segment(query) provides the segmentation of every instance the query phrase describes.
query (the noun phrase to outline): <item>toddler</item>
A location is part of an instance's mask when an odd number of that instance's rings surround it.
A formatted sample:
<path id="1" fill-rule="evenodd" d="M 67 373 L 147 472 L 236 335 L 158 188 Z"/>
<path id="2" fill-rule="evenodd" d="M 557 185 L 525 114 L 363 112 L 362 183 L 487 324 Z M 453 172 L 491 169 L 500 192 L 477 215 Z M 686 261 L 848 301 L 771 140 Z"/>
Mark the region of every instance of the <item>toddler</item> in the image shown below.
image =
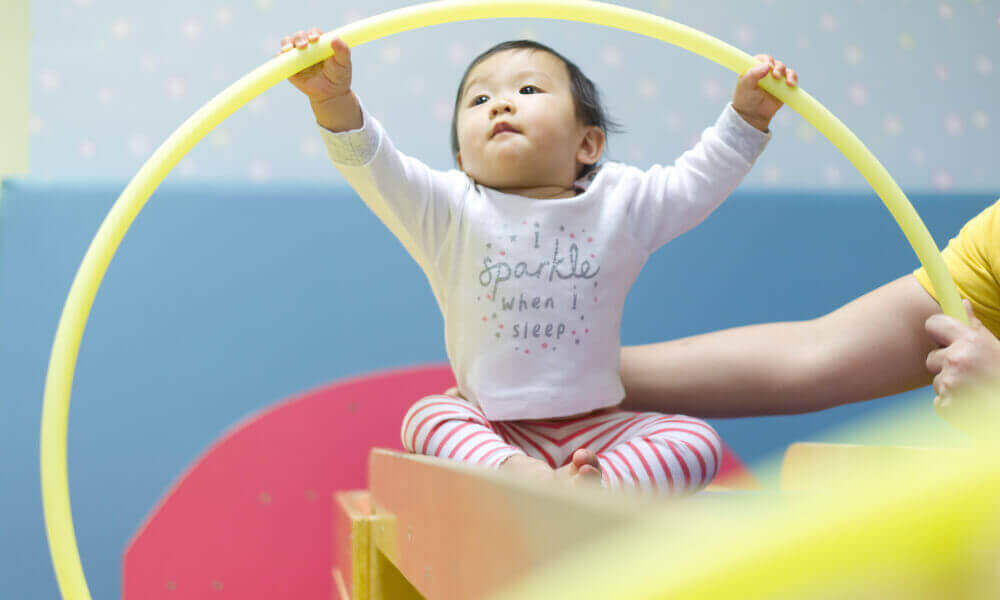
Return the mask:
<path id="1" fill-rule="evenodd" d="M 651 252 L 700 222 L 737 187 L 769 140 L 768 124 L 781 103 L 755 85 L 769 72 L 795 86 L 796 73 L 765 55 L 739 78 L 733 98 L 715 124 L 672 166 L 655 166 L 645 171 L 613 162 L 600 164 L 609 123 L 595 86 L 576 65 L 548 47 L 529 41 L 505 42 L 485 51 L 467 67 L 456 96 L 451 137 L 458 170 L 438 171 L 396 150 L 380 123 L 367 113 L 351 88 L 351 53 L 342 40 L 333 40 L 334 56 L 289 78 L 308 97 L 331 160 L 364 201 L 394 233 L 423 268 L 444 317 L 447 353 L 457 380 L 457 394 L 424 397 L 407 412 L 401 431 L 407 450 L 541 477 L 674 494 L 695 492 L 711 482 L 721 463 L 721 441 L 709 424 L 689 417 L 617 410 L 625 393 L 618 374 L 620 321 L 626 294 Z M 315 28 L 284 39 L 282 52 L 316 43 L 322 32 Z M 425 118 L 415 106 L 413 119 Z"/>

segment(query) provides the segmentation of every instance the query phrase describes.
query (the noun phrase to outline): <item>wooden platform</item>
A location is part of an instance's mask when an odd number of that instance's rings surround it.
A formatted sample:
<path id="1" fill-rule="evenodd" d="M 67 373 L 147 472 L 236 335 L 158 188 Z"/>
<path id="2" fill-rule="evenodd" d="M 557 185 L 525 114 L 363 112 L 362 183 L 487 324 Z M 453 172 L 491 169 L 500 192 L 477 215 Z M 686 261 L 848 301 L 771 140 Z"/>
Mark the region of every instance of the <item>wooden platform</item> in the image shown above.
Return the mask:
<path id="1" fill-rule="evenodd" d="M 528 483 L 497 473 L 446 460 L 375 449 L 370 456 L 370 492 L 358 491 L 337 493 L 335 539 L 339 549 L 352 555 L 337 562 L 353 565 L 351 572 L 336 572 L 340 598 L 356 600 L 405 600 L 424 597 L 436 600 L 466 600 L 485 597 L 572 548 L 635 519 L 644 509 L 659 503 L 653 498 Z"/>
<path id="2" fill-rule="evenodd" d="M 973 456 L 968 449 L 882 447 L 803 443 L 790 446 L 782 468 L 782 491 L 706 492 L 681 500 L 534 484 L 491 471 L 428 457 L 374 449 L 369 460 L 370 490 L 337 493 L 335 542 L 343 554 L 338 563 L 352 569 L 334 572 L 338 600 L 470 600 L 480 598 L 606 597 L 630 588 L 624 583 L 645 579 L 645 588 L 694 598 L 683 590 L 713 590 L 711 597 L 739 598 L 741 588 L 780 589 L 786 583 L 803 591 L 802 597 L 822 597 L 824 586 L 810 582 L 810 571 L 821 578 L 851 574 L 843 584 L 856 597 L 930 598 L 957 585 L 994 586 L 993 571 L 977 565 L 968 574 L 954 567 L 888 578 L 882 568 L 911 570 L 929 540 L 903 537 L 924 514 L 933 520 L 922 527 L 947 546 L 939 548 L 938 559 L 962 565 L 962 546 L 973 544 L 969 519 L 953 522 L 952 499 L 929 497 L 926 506 L 910 496 L 906 482 L 916 484 L 919 478 L 906 475 L 922 464 L 933 477 L 947 476 L 951 464 L 967 465 Z M 524 576 L 547 571 L 551 576 L 546 585 Z M 728 554 L 729 566 L 722 580 L 716 560 Z M 761 568 L 770 573 L 771 584 L 756 584 Z M 883 502 L 904 512 L 888 517 Z M 970 497 L 960 505 L 974 507 L 984 499 Z M 978 517 L 984 524 L 997 521 L 986 512 Z M 866 505 L 866 491 L 881 501 Z M 700 579 L 696 572 L 715 573 L 710 579 Z M 826 547 L 816 547 L 815 539 L 828 539 Z"/>

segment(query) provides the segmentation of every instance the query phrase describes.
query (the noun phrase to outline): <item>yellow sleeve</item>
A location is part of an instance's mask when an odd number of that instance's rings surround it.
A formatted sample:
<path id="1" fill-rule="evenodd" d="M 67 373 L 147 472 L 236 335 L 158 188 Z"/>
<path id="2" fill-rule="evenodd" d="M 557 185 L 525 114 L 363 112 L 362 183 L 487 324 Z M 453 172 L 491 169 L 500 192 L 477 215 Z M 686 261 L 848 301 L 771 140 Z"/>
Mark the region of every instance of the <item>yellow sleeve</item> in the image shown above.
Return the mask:
<path id="1" fill-rule="evenodd" d="M 1000 339 L 1000 200 L 968 222 L 941 253 L 961 296 L 969 300 L 978 319 Z M 936 298 L 926 271 L 921 267 L 913 272 L 926 291 Z"/>

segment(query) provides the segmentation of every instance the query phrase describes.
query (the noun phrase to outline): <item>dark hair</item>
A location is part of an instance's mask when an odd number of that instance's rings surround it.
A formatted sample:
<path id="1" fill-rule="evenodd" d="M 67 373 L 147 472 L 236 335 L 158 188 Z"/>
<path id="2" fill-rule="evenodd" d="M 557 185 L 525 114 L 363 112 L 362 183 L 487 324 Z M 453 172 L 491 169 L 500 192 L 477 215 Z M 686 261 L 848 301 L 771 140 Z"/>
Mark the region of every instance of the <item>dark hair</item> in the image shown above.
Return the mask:
<path id="1" fill-rule="evenodd" d="M 611 131 L 616 132 L 621 130 L 620 125 L 610 118 L 602 104 L 599 92 L 595 84 L 580 70 L 578 66 L 548 46 L 529 40 L 514 40 L 500 43 L 483 52 L 472 61 L 463 74 L 456 96 L 451 127 L 451 144 L 453 157 L 460 151 L 457 130 L 457 118 L 463 91 L 469 75 L 473 68 L 491 56 L 504 51 L 519 49 L 526 49 L 547 52 L 562 61 L 566 67 L 569 75 L 574 103 L 575 117 L 586 126 L 598 126 L 606 135 Z M 597 165 L 585 165 L 578 177 L 583 176 L 595 169 Z"/>

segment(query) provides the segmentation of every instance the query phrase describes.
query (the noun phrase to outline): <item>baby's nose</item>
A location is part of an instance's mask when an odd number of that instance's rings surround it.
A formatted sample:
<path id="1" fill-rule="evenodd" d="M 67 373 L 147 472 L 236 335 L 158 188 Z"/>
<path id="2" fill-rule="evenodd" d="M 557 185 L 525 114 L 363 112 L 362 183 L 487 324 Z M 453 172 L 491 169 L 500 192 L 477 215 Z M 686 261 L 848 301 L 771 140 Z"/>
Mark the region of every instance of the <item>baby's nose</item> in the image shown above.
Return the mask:
<path id="1" fill-rule="evenodd" d="M 515 112 L 514 105 L 510 102 L 506 100 L 498 100 L 494 105 L 491 110 L 491 117 L 495 117 L 501 113 L 508 113 L 512 114 Z"/>

